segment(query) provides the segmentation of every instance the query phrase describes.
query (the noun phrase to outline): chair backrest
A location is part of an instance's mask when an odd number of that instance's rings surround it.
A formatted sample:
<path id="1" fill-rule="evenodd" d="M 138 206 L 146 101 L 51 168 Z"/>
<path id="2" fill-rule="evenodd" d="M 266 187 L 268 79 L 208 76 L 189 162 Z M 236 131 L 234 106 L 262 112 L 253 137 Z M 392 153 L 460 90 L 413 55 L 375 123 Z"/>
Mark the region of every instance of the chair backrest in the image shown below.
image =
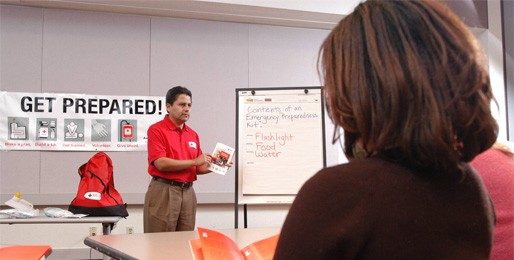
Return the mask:
<path id="1" fill-rule="evenodd" d="M 8 246 L 0 247 L 0 259 L 5 260 L 36 260 L 45 259 L 52 251 L 50 245 L 17 245 L 15 246 Z"/>

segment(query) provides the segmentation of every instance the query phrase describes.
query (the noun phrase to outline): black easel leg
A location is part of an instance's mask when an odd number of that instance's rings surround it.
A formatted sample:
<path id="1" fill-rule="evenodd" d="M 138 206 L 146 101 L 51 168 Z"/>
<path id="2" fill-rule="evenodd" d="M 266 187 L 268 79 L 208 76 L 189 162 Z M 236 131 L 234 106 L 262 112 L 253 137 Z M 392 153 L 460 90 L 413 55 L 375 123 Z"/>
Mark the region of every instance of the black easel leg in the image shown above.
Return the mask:
<path id="1" fill-rule="evenodd" d="M 247 228 L 247 204 L 244 204 L 244 228 Z"/>

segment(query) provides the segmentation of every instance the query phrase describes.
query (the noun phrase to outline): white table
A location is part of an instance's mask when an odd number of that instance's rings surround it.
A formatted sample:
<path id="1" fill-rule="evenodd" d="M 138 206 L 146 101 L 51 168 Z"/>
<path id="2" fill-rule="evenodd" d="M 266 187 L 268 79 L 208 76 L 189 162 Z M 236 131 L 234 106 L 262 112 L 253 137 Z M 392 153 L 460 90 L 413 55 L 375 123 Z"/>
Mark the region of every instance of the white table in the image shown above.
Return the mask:
<path id="1" fill-rule="evenodd" d="M 189 243 L 190 240 L 198 238 L 198 230 L 193 231 L 171 232 L 129 234 L 119 235 L 109 235 L 93 236 L 87 237 L 84 241 L 85 244 L 102 253 L 116 259 L 137 259 L 146 260 L 172 259 L 182 260 L 193 259 Z M 231 238 L 241 248 L 259 240 L 278 234 L 281 228 L 249 228 L 247 229 L 227 229 L 215 230 L 225 234 Z"/>
<path id="2" fill-rule="evenodd" d="M 0 224 L 7 224 L 11 225 L 16 224 L 57 224 L 70 223 L 74 224 L 91 223 L 102 223 L 103 235 L 109 235 L 117 222 L 122 218 L 118 216 L 103 216 L 95 217 L 95 216 L 79 218 L 52 218 L 44 216 L 38 216 L 40 217 L 21 219 L 12 219 L 14 218 L 6 219 L 0 219 Z"/>

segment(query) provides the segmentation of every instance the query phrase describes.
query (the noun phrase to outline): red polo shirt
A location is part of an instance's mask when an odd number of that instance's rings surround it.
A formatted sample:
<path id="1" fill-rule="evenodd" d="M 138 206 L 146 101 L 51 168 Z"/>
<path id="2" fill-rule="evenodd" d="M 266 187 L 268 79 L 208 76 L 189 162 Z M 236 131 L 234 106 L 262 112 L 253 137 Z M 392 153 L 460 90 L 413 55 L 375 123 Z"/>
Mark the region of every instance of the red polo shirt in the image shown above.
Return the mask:
<path id="1" fill-rule="evenodd" d="M 203 153 L 200 147 L 199 135 L 185 123 L 182 129 L 178 128 L 169 118 L 167 114 L 164 119 L 150 126 L 147 132 L 148 140 L 148 172 L 150 175 L 182 182 L 191 182 L 197 180 L 197 171 L 196 166 L 191 167 L 181 171 L 171 172 L 161 172 L 154 166 L 153 162 L 157 159 L 163 157 L 179 160 L 191 160 L 196 158 Z"/>
<path id="2" fill-rule="evenodd" d="M 510 156 L 494 148 L 490 148 L 474 158 L 471 164 L 477 171 L 482 178 L 483 182 L 489 193 L 489 195 L 493 203 L 496 217 L 496 224 L 494 229 L 493 244 L 490 259 L 502 260 L 506 259 L 510 260 L 514 259 L 514 167 L 514 159 Z"/>

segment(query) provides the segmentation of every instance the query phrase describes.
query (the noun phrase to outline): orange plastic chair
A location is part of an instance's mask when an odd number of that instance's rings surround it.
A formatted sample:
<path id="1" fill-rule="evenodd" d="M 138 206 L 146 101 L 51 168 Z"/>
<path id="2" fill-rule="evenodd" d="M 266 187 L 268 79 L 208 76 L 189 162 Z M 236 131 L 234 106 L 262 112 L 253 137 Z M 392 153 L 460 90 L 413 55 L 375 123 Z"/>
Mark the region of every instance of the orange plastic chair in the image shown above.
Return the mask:
<path id="1" fill-rule="evenodd" d="M 18 245 L 14 246 L 6 246 L 0 247 L 0 259 L 5 260 L 36 260 L 45 259 L 46 256 L 50 255 L 51 251 L 51 247 L 47 245 Z"/>

